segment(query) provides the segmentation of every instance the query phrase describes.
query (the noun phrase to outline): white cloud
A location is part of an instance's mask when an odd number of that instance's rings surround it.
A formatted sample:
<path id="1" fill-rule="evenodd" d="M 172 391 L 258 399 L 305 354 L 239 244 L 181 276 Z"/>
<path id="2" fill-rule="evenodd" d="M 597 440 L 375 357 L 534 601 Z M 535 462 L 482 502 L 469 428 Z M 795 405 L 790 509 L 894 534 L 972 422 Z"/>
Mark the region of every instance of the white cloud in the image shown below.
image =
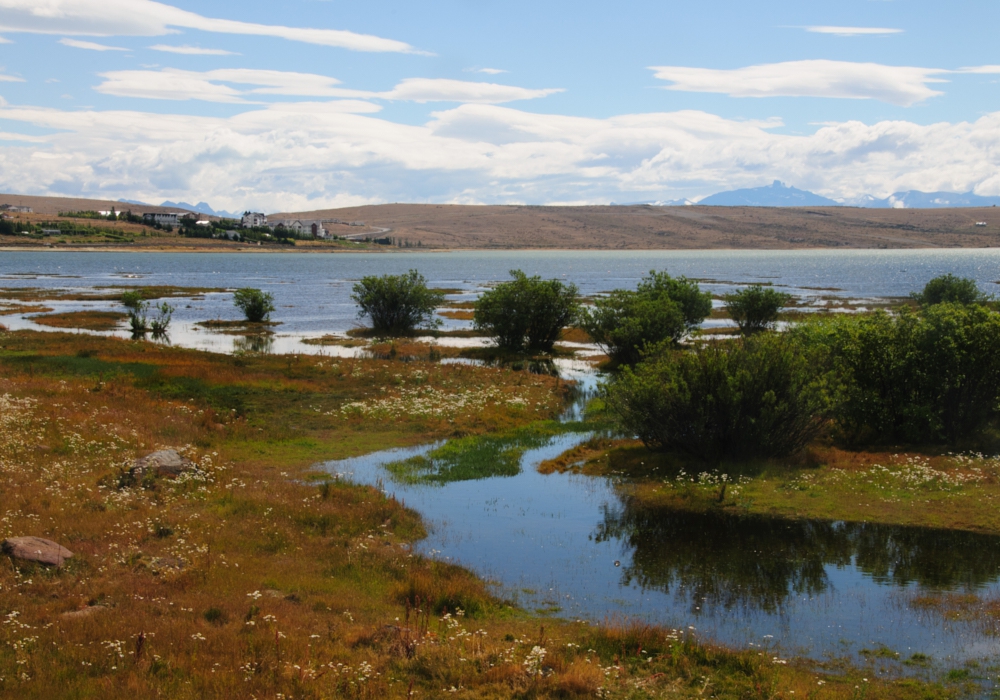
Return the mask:
<path id="1" fill-rule="evenodd" d="M 470 69 L 471 72 L 474 72 L 492 75 L 496 75 L 510 72 L 504 69 L 490 68 L 486 68 Z"/>
<path id="2" fill-rule="evenodd" d="M 0 36 L 0 44 L 5 44 L 14 43 L 10 40 L 5 38 L 6 37 Z"/>
<path id="3" fill-rule="evenodd" d="M 7 75 L 3 73 L 0 73 L 0 82 L 25 82 L 24 79 L 18 77 Z"/>
<path id="4" fill-rule="evenodd" d="M 173 45 L 158 44 L 148 47 L 149 49 L 164 52 L 185 55 L 210 55 L 219 56 L 242 55 L 238 53 L 221 49 L 212 49 L 186 45 L 177 46 Z"/>
<path id="5" fill-rule="evenodd" d="M 946 82 L 936 76 L 950 72 L 940 69 L 822 60 L 804 60 L 753 66 L 729 70 L 667 66 L 651 67 L 657 78 L 673 82 L 666 89 L 682 91 L 720 93 L 735 97 L 774 97 L 778 96 L 843 98 L 852 99 L 874 99 L 900 106 L 909 106 L 942 93 L 927 87 L 929 83 Z"/>
<path id="6" fill-rule="evenodd" d="M 521 100 L 539 98 L 564 91 L 560 89 L 530 89 L 492 83 L 485 83 L 444 79 L 410 78 L 402 81 L 390 91 L 377 94 L 384 99 L 420 102 L 447 101 L 469 103 L 492 104 Z"/>
<path id="7" fill-rule="evenodd" d="M 300 42 L 344 48 L 357 51 L 418 53 L 413 47 L 404 42 L 342 30 L 288 27 L 277 25 L 264 25 L 231 20 L 210 18 L 151 0 L 0 0 L 0 30 L 10 32 L 99 36 L 159 36 L 171 33 L 178 27 L 216 33 L 275 37 Z"/>
<path id="8" fill-rule="evenodd" d="M 904 30 L 895 28 L 859 27 L 835 26 L 806 26 L 805 30 L 812 33 L 828 34 L 845 37 L 856 36 L 887 35 L 903 33 Z"/>
<path id="9" fill-rule="evenodd" d="M 203 72 L 187 71 L 167 68 L 159 71 L 145 70 L 112 71 L 100 74 L 104 81 L 95 88 L 99 92 L 116 96 L 171 100 L 198 100 L 214 102 L 244 102 L 257 95 L 373 99 L 422 102 L 443 101 L 490 104 L 542 97 L 560 90 L 536 90 L 490 83 L 437 79 L 405 79 L 391 90 L 382 92 L 365 91 L 339 87 L 340 80 L 316 74 L 254 69 L 219 69 Z M 257 86 L 238 89 L 228 84 Z"/>
<path id="10" fill-rule="evenodd" d="M 826 125 L 805 136 L 774 132 L 780 121 L 739 121 L 697 111 L 623 115 L 602 119 L 531 113 L 497 105 L 467 104 L 435 113 L 426 124 L 400 124 L 376 114 L 377 106 L 357 99 L 328 102 L 285 103 L 251 108 L 229 118 L 123 111 L 64 110 L 9 106 L 0 108 L 0 119 L 48 131 L 36 144 L 11 142 L 0 149 L 0 190 L 109 198 L 205 200 L 229 210 L 254 201 L 270 211 L 306 209 L 373 201 L 551 202 L 694 198 L 727 188 L 755 186 L 775 178 L 837 199 L 868 193 L 883 196 L 899 190 L 1000 192 L 1000 112 L 970 122 L 923 125 L 898 120 L 866 124 L 855 121 Z"/>
<path id="11" fill-rule="evenodd" d="M 70 47 L 101 52 L 110 51 L 127 51 L 128 49 L 100 44 L 92 42 L 64 38 L 59 41 L 59 43 Z"/>
<path id="12" fill-rule="evenodd" d="M 957 70 L 956 73 L 987 74 L 1000 74 L 1000 65 L 982 65 L 984 66 L 968 67 L 964 67 Z"/>

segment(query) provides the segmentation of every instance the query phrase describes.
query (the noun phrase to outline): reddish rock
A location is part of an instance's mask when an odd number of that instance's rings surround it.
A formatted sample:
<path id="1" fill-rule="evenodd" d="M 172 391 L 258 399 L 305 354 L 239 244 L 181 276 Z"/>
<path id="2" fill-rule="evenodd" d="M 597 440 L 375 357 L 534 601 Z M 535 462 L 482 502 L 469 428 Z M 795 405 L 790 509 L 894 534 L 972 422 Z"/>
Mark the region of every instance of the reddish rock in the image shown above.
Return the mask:
<path id="1" fill-rule="evenodd" d="M 52 566 L 61 566 L 65 560 L 74 556 L 71 551 L 52 541 L 36 537 L 30 536 L 28 537 L 15 537 L 9 538 L 0 543 L 0 550 L 12 558 L 24 561 L 31 561 Z"/>

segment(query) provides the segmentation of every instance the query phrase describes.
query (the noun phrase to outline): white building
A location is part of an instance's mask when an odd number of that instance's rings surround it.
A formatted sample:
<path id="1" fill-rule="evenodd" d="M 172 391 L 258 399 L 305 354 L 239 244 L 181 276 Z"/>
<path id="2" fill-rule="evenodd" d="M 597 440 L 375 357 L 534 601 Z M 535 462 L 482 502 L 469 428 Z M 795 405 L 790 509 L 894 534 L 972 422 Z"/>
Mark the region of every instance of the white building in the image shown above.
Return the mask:
<path id="1" fill-rule="evenodd" d="M 250 228 L 268 225 L 266 214 L 255 212 L 245 212 L 241 220 L 241 228 Z"/>
<path id="2" fill-rule="evenodd" d="M 148 212 L 143 214 L 144 223 L 151 223 L 163 225 L 177 225 L 180 214 L 176 212 L 156 212 L 154 213 Z"/>
<path id="3" fill-rule="evenodd" d="M 327 238 L 329 234 L 322 221 L 304 220 L 281 220 L 273 221 L 267 224 L 272 231 L 279 227 L 294 233 L 299 236 L 305 236 L 310 235 L 316 238 Z"/>

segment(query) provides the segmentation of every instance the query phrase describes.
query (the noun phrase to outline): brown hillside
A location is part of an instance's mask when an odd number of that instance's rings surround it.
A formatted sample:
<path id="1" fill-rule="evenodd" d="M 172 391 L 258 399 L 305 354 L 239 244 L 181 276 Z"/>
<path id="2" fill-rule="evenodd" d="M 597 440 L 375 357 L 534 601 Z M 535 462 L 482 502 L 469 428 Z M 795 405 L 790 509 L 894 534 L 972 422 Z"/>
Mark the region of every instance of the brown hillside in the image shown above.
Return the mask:
<path id="1" fill-rule="evenodd" d="M 811 208 L 602 206 L 480 206 L 391 204 L 273 215 L 317 219 L 362 220 L 372 227 L 391 229 L 386 235 L 432 247 L 466 248 L 682 249 L 735 248 L 777 249 L 843 247 L 870 248 L 953 247 L 990 247 L 1000 245 L 1000 208 L 879 210 L 841 207 Z M 349 227 L 330 226 L 334 232 L 348 234 L 358 231 Z M 975 226 L 976 221 L 987 221 L 986 227 Z"/>

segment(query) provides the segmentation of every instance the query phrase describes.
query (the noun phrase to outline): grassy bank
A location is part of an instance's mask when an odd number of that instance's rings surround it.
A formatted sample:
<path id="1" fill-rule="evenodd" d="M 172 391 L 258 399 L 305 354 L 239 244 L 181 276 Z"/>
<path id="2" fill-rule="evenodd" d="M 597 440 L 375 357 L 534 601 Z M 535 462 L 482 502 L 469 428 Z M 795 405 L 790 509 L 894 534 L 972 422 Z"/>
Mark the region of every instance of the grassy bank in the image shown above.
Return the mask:
<path id="1" fill-rule="evenodd" d="M 58 541 L 76 554 L 59 569 L 15 566 L 4 557 L 0 571 L 0 696 L 15 698 L 232 698 L 579 697 L 933 698 L 953 696 L 964 686 L 881 681 L 850 667 L 821 668 L 754 651 L 733 651 L 702 644 L 680 631 L 623 624 L 594 625 L 534 619 L 491 596 L 485 584 L 462 569 L 412 555 L 409 545 L 424 533 L 417 515 L 375 489 L 310 478 L 310 464 L 439 439 L 518 431 L 558 415 L 566 389 L 556 378 L 487 367 L 289 356 L 222 356 L 147 343 L 58 333 L 15 332 L 0 334 L 0 537 L 35 535 Z M 137 476 L 129 471 L 133 459 L 167 445 L 181 450 L 196 467 L 178 478 Z"/>

